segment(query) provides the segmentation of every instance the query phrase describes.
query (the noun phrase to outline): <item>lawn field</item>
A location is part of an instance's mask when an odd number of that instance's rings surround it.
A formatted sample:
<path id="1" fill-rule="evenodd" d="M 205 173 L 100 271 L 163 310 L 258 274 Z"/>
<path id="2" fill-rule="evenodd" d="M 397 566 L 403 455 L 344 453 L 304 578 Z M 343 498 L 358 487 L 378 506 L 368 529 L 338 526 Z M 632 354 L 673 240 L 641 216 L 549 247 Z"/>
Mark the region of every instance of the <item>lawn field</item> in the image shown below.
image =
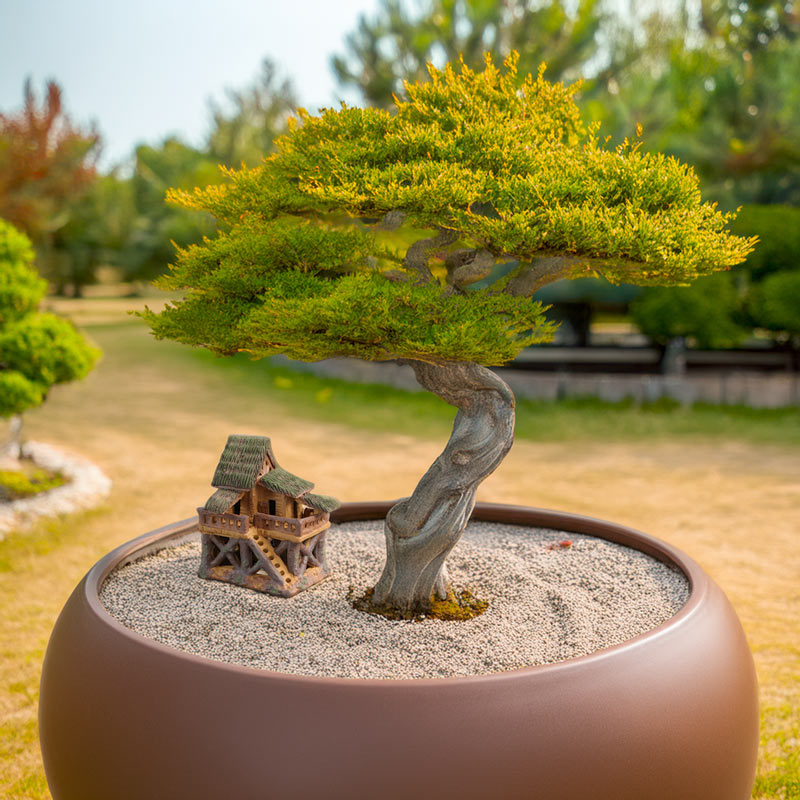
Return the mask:
<path id="1" fill-rule="evenodd" d="M 350 385 L 240 359 L 221 359 L 171 343 L 154 341 L 140 322 L 119 313 L 122 302 L 106 303 L 93 316 L 91 301 L 81 301 L 79 320 L 106 355 L 86 382 L 56 388 L 44 406 L 26 415 L 25 436 L 82 454 L 96 462 L 115 482 L 111 497 L 102 508 L 21 530 L 0 542 L 0 719 L 0 796 L 16 800 L 49 799 L 37 743 L 36 706 L 41 662 L 52 625 L 67 596 L 86 570 L 111 548 L 146 531 L 189 516 L 208 497 L 213 470 L 228 433 L 268 434 L 282 466 L 315 482 L 319 491 L 347 501 L 405 496 L 445 444 L 454 411 L 432 395 Z M 679 547 L 696 559 L 726 591 L 742 620 L 756 660 L 761 688 L 763 736 L 755 798 L 800 798 L 800 594 L 800 411 L 629 408 L 582 401 L 564 405 L 520 402 L 517 442 L 502 466 L 480 488 L 478 500 L 549 507 L 610 519 L 648 532 Z"/>

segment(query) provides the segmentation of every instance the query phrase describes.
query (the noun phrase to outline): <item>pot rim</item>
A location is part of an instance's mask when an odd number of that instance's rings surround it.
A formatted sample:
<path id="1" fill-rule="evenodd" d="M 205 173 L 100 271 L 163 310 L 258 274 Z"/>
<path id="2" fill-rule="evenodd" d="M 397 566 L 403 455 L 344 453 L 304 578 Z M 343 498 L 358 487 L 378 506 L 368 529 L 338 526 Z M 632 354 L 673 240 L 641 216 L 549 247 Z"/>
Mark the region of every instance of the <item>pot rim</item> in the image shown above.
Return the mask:
<path id="1" fill-rule="evenodd" d="M 597 518 L 528 506 L 478 502 L 470 520 L 498 522 L 551 529 L 594 536 L 639 550 L 679 570 L 689 582 L 689 598 L 679 611 L 656 627 L 623 642 L 583 655 L 548 664 L 535 665 L 486 674 L 441 678 L 352 678 L 311 676 L 273 671 L 211 659 L 165 645 L 128 628 L 106 610 L 99 597 L 101 586 L 112 571 L 168 546 L 169 541 L 186 539 L 198 530 L 196 517 L 177 521 L 129 540 L 102 557 L 86 574 L 79 589 L 87 606 L 110 635 L 121 636 L 169 657 L 197 666 L 271 680 L 295 682 L 300 684 L 353 686 L 357 685 L 389 687 L 461 685 L 492 681 L 513 680 L 515 676 L 535 674 L 545 676 L 557 671 L 573 670 L 581 671 L 602 660 L 615 657 L 641 647 L 652 640 L 673 635 L 699 612 L 713 581 L 695 561 L 676 547 L 641 531 Z M 332 522 L 382 519 L 396 501 L 347 502 L 330 515 Z"/>

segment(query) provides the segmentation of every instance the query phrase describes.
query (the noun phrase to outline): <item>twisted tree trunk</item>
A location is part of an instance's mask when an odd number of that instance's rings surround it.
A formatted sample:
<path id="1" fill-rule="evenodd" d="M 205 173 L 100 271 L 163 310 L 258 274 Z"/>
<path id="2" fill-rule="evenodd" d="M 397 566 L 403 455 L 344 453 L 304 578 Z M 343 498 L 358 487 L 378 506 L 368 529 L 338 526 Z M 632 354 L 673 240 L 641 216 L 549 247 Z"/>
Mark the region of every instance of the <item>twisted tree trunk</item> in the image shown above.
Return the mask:
<path id="1" fill-rule="evenodd" d="M 459 409 L 448 444 L 420 481 L 411 497 L 399 501 L 388 513 L 385 524 L 387 558 L 383 573 L 373 591 L 372 601 L 375 605 L 414 613 L 429 610 L 433 593 L 443 598 L 447 592 L 446 557 L 460 538 L 473 509 L 478 485 L 497 468 L 513 443 L 515 399 L 509 387 L 491 371 L 475 363 L 430 364 L 414 360 L 403 362 L 411 365 L 420 384 Z"/>

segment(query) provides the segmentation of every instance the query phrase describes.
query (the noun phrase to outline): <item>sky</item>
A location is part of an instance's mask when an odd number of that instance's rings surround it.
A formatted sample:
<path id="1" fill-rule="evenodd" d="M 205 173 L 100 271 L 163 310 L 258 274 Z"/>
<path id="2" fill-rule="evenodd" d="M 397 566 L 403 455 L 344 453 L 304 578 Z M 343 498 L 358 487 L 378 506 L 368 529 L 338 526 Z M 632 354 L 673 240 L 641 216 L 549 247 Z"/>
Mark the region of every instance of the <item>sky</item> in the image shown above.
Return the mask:
<path id="1" fill-rule="evenodd" d="M 344 52 L 344 36 L 355 28 L 360 13 L 375 14 L 379 0 L 93 0 L 0 0 L 0 114 L 18 110 L 23 104 L 23 83 L 28 76 L 41 98 L 46 80 L 55 79 L 63 89 L 66 109 L 75 123 L 96 122 L 105 143 L 101 164 L 105 168 L 130 158 L 136 143 L 157 143 L 170 135 L 178 135 L 191 144 L 200 145 L 210 125 L 209 98 L 223 103 L 226 88 L 245 88 L 256 80 L 264 57 L 272 57 L 283 76 L 292 77 L 301 103 L 311 111 L 336 103 L 340 98 L 355 102 L 358 94 L 340 92 L 330 67 L 331 54 Z"/>

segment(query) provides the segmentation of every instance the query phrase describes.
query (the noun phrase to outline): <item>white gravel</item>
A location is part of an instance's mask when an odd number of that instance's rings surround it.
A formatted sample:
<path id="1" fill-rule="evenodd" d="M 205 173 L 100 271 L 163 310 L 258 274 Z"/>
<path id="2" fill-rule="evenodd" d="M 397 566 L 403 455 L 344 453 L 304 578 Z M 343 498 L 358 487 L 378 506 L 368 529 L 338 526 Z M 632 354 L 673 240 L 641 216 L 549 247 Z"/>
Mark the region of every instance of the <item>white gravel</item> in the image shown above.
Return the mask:
<path id="1" fill-rule="evenodd" d="M 346 597 L 351 586 L 360 595 L 378 579 L 384 559 L 382 521 L 333 525 L 328 536 L 328 560 L 334 574 L 321 584 L 290 599 L 276 598 L 230 585 L 198 578 L 199 541 L 164 549 L 114 571 L 101 588 L 101 601 L 115 618 L 142 635 L 172 647 L 212 659 L 284 673 L 347 678 L 439 678 L 492 673 L 581 656 L 624 641 L 653 628 L 674 615 L 685 604 L 690 590 L 685 575 L 638 551 L 590 536 L 492 523 L 471 522 L 448 561 L 452 584 L 489 601 L 488 611 L 469 621 L 395 622 L 354 610 Z M 564 539 L 572 540 L 571 548 L 547 547 Z"/>
<path id="2" fill-rule="evenodd" d="M 95 507 L 107 499 L 113 483 L 98 467 L 86 459 L 66 452 L 47 444 L 36 442 L 27 442 L 22 448 L 22 456 L 33 460 L 39 467 L 63 474 L 68 479 L 66 484 L 30 497 L 7 502 L 0 502 L 0 541 L 5 534 L 18 529 L 40 517 L 57 516 Z"/>

